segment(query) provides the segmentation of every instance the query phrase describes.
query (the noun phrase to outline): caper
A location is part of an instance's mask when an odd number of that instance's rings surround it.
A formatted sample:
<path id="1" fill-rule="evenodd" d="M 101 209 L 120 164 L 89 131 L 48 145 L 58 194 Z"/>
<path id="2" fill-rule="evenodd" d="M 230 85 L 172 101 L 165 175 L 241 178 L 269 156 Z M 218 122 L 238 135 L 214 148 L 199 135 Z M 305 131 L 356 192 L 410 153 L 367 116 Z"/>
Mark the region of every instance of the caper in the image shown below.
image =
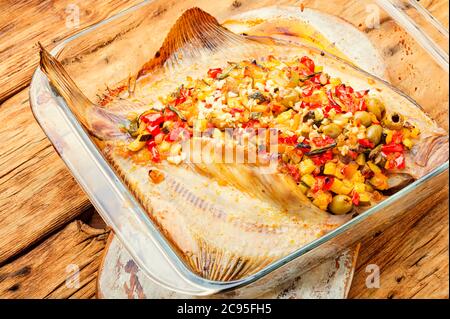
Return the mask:
<path id="1" fill-rule="evenodd" d="M 372 126 L 368 127 L 366 133 L 367 139 L 375 145 L 377 145 L 380 143 L 383 131 L 382 127 L 379 125 L 370 125 Z"/>
<path id="2" fill-rule="evenodd" d="M 357 111 L 354 116 L 355 120 L 359 120 L 360 123 L 366 127 L 370 126 L 372 123 L 372 119 L 369 113 L 365 111 Z"/>
<path id="3" fill-rule="evenodd" d="M 395 113 L 387 114 L 383 119 L 383 124 L 388 128 L 394 130 L 400 130 L 403 126 L 404 120 L 402 115 L 398 113 L 394 112 Z"/>
<path id="4" fill-rule="evenodd" d="M 353 207 L 352 201 L 350 197 L 345 195 L 338 195 L 334 196 L 331 202 L 328 207 L 330 211 L 334 214 L 338 215 L 342 215 L 347 213 L 351 211 Z"/>
<path id="5" fill-rule="evenodd" d="M 333 138 L 337 138 L 342 131 L 342 128 L 338 125 L 334 123 L 330 123 L 330 124 L 324 126 L 322 130 L 324 134 L 325 134 Z"/>
<path id="6" fill-rule="evenodd" d="M 378 120 L 381 120 L 383 116 L 385 111 L 385 107 L 384 105 L 379 99 L 375 98 L 368 98 L 366 101 L 367 110 L 372 113 L 376 116 Z"/>

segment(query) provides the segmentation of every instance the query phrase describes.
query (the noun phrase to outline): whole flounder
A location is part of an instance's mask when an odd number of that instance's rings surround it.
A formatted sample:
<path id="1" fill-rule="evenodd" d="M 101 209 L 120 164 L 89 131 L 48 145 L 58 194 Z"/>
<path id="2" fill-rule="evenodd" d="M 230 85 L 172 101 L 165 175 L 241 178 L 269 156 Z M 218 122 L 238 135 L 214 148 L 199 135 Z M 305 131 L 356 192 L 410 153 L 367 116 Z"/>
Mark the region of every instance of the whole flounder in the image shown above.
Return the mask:
<path id="1" fill-rule="evenodd" d="M 121 178 L 193 271 L 207 279 L 222 281 L 234 280 L 250 275 L 346 222 L 351 215 L 334 216 L 313 205 L 290 176 L 279 172 L 267 174 L 263 165 L 228 163 L 218 162 L 212 153 L 205 153 L 208 160 L 192 161 L 189 155 L 183 163 L 173 165 L 166 161 L 155 163 L 140 163 L 131 157 L 123 156 L 123 146 L 134 139 L 120 127 L 131 125 L 126 115 L 132 112 L 141 113 L 159 102 L 158 97 L 169 94 L 178 88 L 187 76 L 200 77 L 207 69 L 219 66 L 225 68 L 228 61 L 241 61 L 247 59 L 263 59 L 270 55 L 285 59 L 301 56 L 309 56 L 329 74 L 351 84 L 357 90 L 368 89 L 385 103 L 389 112 L 398 112 L 415 123 L 421 132 L 419 139 L 407 156 L 406 167 L 400 172 L 391 171 L 391 188 L 398 187 L 408 181 L 419 178 L 448 158 L 448 140 L 446 132 L 438 127 L 413 101 L 381 80 L 372 76 L 340 59 L 311 48 L 268 38 L 258 41 L 237 35 L 220 26 L 215 18 L 195 7 L 184 13 L 171 30 L 155 58 L 145 64 L 135 78 L 135 84 L 127 96 L 116 97 L 103 108 L 89 101 L 77 87 L 58 61 L 41 48 L 41 67 L 83 125 L 91 132 L 108 160 Z M 207 145 L 218 143 L 214 139 L 199 137 L 200 144 Z M 187 141 L 188 146 L 195 142 L 194 136 Z M 226 146 L 235 150 L 239 145 Z"/>

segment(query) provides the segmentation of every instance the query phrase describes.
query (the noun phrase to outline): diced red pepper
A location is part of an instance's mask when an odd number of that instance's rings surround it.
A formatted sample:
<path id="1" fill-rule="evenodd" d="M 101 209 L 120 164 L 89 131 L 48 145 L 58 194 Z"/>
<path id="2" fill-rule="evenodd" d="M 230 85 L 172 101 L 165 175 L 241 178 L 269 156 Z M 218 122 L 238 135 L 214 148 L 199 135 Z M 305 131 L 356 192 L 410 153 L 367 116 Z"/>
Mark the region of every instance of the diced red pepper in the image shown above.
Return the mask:
<path id="1" fill-rule="evenodd" d="M 367 90 L 359 91 L 355 92 L 355 96 L 358 98 L 362 98 L 369 93 L 369 92 L 368 88 Z"/>
<path id="2" fill-rule="evenodd" d="M 349 156 L 354 160 L 357 158 L 358 154 L 358 153 L 352 150 L 349 150 L 348 153 Z"/>
<path id="3" fill-rule="evenodd" d="M 311 73 L 314 73 L 315 68 L 315 64 L 313 60 L 312 60 L 308 57 L 307 56 L 303 56 L 300 60 L 300 64 L 301 63 L 307 67 Z"/>
<path id="4" fill-rule="evenodd" d="M 283 137 L 279 136 L 278 139 L 278 143 L 281 144 L 285 144 L 292 145 L 297 143 L 298 136 L 294 135 L 293 136 Z"/>
<path id="5" fill-rule="evenodd" d="M 161 160 L 159 152 L 157 148 L 156 147 L 156 142 L 153 140 L 151 140 L 147 142 L 147 147 L 150 152 L 151 152 L 152 156 L 152 161 L 155 162 L 160 162 Z"/>
<path id="6" fill-rule="evenodd" d="M 259 124 L 259 121 L 252 119 L 244 123 L 242 123 L 242 128 L 253 128 L 258 122 Z"/>
<path id="7" fill-rule="evenodd" d="M 400 144 L 403 142 L 403 133 L 400 131 L 394 131 L 392 136 L 392 140 L 391 143 Z"/>
<path id="8" fill-rule="evenodd" d="M 341 107 L 336 102 L 334 99 L 330 90 L 327 91 L 327 95 L 329 103 L 325 108 L 326 114 L 327 116 L 328 114 L 328 112 L 332 110 L 330 109 L 334 109 L 336 112 L 337 113 L 342 113 Z"/>
<path id="9" fill-rule="evenodd" d="M 166 110 L 165 108 L 164 115 L 164 121 L 173 120 L 177 120 L 178 118 L 178 117 L 175 112 L 174 112 L 167 108 Z"/>
<path id="10" fill-rule="evenodd" d="M 403 153 L 398 152 L 394 152 L 394 153 L 385 154 L 387 158 L 387 162 L 386 167 L 388 169 L 396 169 L 396 168 L 400 169 L 404 169 L 405 167 L 405 157 Z"/>
<path id="11" fill-rule="evenodd" d="M 366 138 L 364 139 L 358 139 L 358 143 L 362 146 L 368 148 L 374 148 L 374 144 L 367 139 Z"/>
<path id="12" fill-rule="evenodd" d="M 404 154 L 400 153 L 399 152 L 395 159 L 395 162 L 398 169 L 404 169 L 405 167 L 405 158 Z"/>
<path id="13" fill-rule="evenodd" d="M 382 145 L 381 150 L 383 153 L 387 154 L 397 152 L 403 152 L 404 149 L 402 144 L 397 144 L 393 142 L 390 143 L 385 145 Z"/>
<path id="14" fill-rule="evenodd" d="M 321 74 L 321 73 L 317 73 L 319 74 L 316 74 L 309 79 L 309 81 L 314 82 L 312 83 L 319 84 L 320 86 L 321 82 L 320 80 Z"/>
<path id="15" fill-rule="evenodd" d="M 159 113 L 150 113 L 152 114 L 148 114 L 141 117 L 141 120 L 145 123 L 153 126 L 158 125 L 163 122 L 164 122 L 164 117 Z"/>
<path id="16" fill-rule="evenodd" d="M 355 113 L 353 112 L 357 111 L 357 107 L 355 107 L 355 104 L 353 96 L 354 91 L 353 88 L 344 84 L 339 84 L 341 85 L 336 86 L 335 91 L 336 96 L 341 100 L 343 104 L 347 106 L 349 111 Z"/>
<path id="17" fill-rule="evenodd" d="M 355 112 L 358 111 L 365 111 L 367 110 L 367 106 L 364 99 L 361 99 L 358 106 L 357 110 L 355 110 Z"/>
<path id="18" fill-rule="evenodd" d="M 178 104 L 184 103 L 187 99 L 188 96 L 190 96 L 190 90 L 188 90 L 183 87 L 181 89 L 180 87 L 179 95 L 176 99 L 175 102 L 175 106 L 180 105 Z"/>
<path id="19" fill-rule="evenodd" d="M 302 96 L 305 97 L 311 96 L 314 90 L 314 86 L 312 85 L 305 87 L 302 89 Z"/>
<path id="20" fill-rule="evenodd" d="M 179 140 L 181 137 L 181 140 L 184 140 L 190 137 L 190 133 L 186 128 L 182 127 L 175 127 L 175 128 L 171 130 L 166 139 L 167 139 L 167 141 L 171 142 Z"/>
<path id="21" fill-rule="evenodd" d="M 243 109 L 233 108 L 230 110 L 230 114 L 234 115 L 236 113 L 241 113 L 245 111 Z"/>
<path id="22" fill-rule="evenodd" d="M 334 181 L 334 177 L 330 176 L 316 176 L 316 182 L 311 189 L 313 191 L 311 192 L 316 192 L 320 190 L 327 191 L 330 189 Z"/>
<path id="23" fill-rule="evenodd" d="M 160 126 L 158 125 L 149 125 L 151 126 L 147 126 L 146 130 L 154 137 L 160 133 L 161 131 Z"/>
<path id="24" fill-rule="evenodd" d="M 330 150 L 318 155 L 310 156 L 311 160 L 317 165 L 319 166 L 323 165 L 328 161 L 333 159 L 333 154 L 331 150 Z"/>
<path id="25" fill-rule="evenodd" d="M 360 198 L 359 193 L 358 193 L 355 191 L 354 190 L 352 198 L 352 202 L 355 206 L 359 206 L 360 202 Z"/>
<path id="26" fill-rule="evenodd" d="M 300 173 L 298 168 L 297 167 L 297 166 L 291 164 L 287 164 L 286 167 L 288 171 L 288 172 L 293 178 L 297 183 L 300 179 Z"/>
<path id="27" fill-rule="evenodd" d="M 207 73 L 209 77 L 214 78 L 212 79 L 216 79 L 218 75 L 222 73 L 222 69 L 220 68 L 212 68 L 214 69 L 209 69 Z"/>
<path id="28" fill-rule="evenodd" d="M 327 146 L 335 142 L 336 141 L 332 138 L 328 136 L 323 137 L 325 138 L 319 137 L 317 137 L 312 139 L 314 144 L 318 147 L 322 147 Z"/>

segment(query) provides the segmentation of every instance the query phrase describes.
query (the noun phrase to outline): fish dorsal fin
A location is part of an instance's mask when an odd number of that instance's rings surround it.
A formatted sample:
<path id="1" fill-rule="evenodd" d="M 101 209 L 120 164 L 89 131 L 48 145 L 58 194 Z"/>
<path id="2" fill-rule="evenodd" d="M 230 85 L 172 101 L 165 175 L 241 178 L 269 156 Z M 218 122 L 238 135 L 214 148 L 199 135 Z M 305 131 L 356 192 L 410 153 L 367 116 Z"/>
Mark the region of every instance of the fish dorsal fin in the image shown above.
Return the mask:
<path id="1" fill-rule="evenodd" d="M 178 19 L 170 30 L 161 47 L 156 53 L 153 59 L 143 65 L 137 76 L 139 78 L 163 66 L 173 67 L 182 64 L 192 59 L 196 59 L 212 52 L 220 50 L 220 54 L 225 57 L 238 45 L 242 51 L 247 44 L 249 50 L 254 50 L 258 43 L 243 36 L 234 33 L 219 24 L 216 18 L 199 8 L 195 7 L 185 11 Z"/>

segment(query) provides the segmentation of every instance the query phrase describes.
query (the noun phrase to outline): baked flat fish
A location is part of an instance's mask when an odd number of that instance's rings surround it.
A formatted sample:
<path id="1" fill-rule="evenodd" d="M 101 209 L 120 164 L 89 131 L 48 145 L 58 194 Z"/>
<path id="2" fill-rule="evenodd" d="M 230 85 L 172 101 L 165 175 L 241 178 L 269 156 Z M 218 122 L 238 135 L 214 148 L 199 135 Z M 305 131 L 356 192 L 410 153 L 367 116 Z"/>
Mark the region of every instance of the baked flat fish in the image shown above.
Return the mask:
<path id="1" fill-rule="evenodd" d="M 90 102 L 76 85 L 59 62 L 41 47 L 41 68 L 81 122 L 92 135 L 107 159 L 185 262 L 195 273 L 210 280 L 227 281 L 239 279 L 254 273 L 346 222 L 355 213 L 361 212 L 382 200 L 389 193 L 424 175 L 448 158 L 448 136 L 415 102 L 383 81 L 330 54 L 294 41 L 266 36 L 248 37 L 234 33 L 220 25 L 214 17 L 196 7 L 183 13 L 170 31 L 160 50 L 132 79 L 127 79 L 97 103 Z"/>

